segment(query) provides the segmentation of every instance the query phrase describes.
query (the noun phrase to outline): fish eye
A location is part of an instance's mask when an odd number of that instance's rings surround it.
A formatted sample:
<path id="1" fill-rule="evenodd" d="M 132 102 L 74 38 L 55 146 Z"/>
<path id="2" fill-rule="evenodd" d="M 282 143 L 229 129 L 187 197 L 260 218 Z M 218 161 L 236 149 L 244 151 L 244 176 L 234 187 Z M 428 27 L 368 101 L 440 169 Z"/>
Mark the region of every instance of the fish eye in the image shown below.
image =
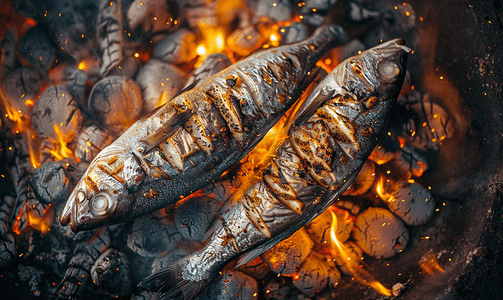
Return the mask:
<path id="1" fill-rule="evenodd" d="M 95 215 L 100 216 L 104 215 L 108 213 L 112 207 L 114 199 L 113 198 L 108 192 L 101 192 L 91 199 L 90 204 L 90 211 Z"/>
<path id="2" fill-rule="evenodd" d="M 378 73 L 383 80 L 387 81 L 391 81 L 397 77 L 400 73 L 400 69 L 398 65 L 391 61 L 382 61 L 378 66 Z"/>

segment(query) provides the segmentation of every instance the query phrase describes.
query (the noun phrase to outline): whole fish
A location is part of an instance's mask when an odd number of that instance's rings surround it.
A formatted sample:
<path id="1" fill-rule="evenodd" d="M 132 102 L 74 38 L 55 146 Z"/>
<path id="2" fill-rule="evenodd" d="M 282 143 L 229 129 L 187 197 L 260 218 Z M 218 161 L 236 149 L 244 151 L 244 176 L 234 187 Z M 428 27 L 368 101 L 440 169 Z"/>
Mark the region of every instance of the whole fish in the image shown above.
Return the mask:
<path id="1" fill-rule="evenodd" d="M 168 267 L 146 278 L 140 283 L 140 287 L 154 291 L 166 291 L 162 299 L 192 299 L 208 285 L 229 262 L 243 254 L 237 266 L 245 264 L 286 238 L 316 217 L 336 201 L 353 180 L 376 144 L 377 139 L 384 128 L 395 104 L 404 79 L 408 49 L 402 39 L 396 39 L 373 48 L 340 64 L 317 86 L 295 114 L 288 126 L 288 133 L 263 168 L 246 187 L 237 191 L 219 215 L 212 237 L 203 249 L 173 263 Z"/>
<path id="2" fill-rule="evenodd" d="M 340 26 L 328 25 L 318 29 L 313 36 L 300 43 L 266 50 L 251 56 L 201 82 L 194 82 L 193 87 L 181 93 L 149 115 L 138 121 L 113 143 L 107 147 L 95 158 L 67 201 L 60 220 L 63 225 L 70 223 L 73 231 L 85 230 L 132 219 L 164 207 L 203 187 L 217 178 L 228 168 L 243 158 L 299 97 L 309 81 L 310 72 L 320 57 L 328 50 L 349 41 L 349 37 Z"/>

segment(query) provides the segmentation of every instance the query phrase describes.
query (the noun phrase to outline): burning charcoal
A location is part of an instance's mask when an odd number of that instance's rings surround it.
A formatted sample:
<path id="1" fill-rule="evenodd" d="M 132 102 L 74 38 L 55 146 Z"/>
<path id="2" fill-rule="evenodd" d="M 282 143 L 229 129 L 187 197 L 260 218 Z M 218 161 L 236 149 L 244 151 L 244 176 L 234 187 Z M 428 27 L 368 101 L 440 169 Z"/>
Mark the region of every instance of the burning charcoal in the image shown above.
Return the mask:
<path id="1" fill-rule="evenodd" d="M 191 197 L 177 203 L 175 217 L 175 225 L 182 236 L 188 240 L 201 241 L 212 223 L 215 219 L 219 208 L 219 202 L 210 197 L 204 196 L 197 196 Z"/>
<path id="2" fill-rule="evenodd" d="M 190 0 L 185 3 L 189 6 L 185 8 L 185 18 L 189 27 L 193 29 L 197 29 L 201 26 L 216 26 L 218 23 L 216 12 L 217 12 L 217 1 L 207 0 Z"/>
<path id="3" fill-rule="evenodd" d="M 89 55 L 95 46 L 95 34 L 94 29 L 96 26 L 96 17 L 98 10 L 96 1 L 92 0 L 83 0 L 79 1 L 65 0 L 55 0 L 53 4 L 54 6 L 47 14 L 49 28 L 58 45 L 58 48 L 69 54 L 75 59 L 79 60 L 84 57 Z"/>
<path id="4" fill-rule="evenodd" d="M 154 47 L 153 51 L 155 57 L 159 59 L 169 63 L 176 64 L 186 63 L 191 61 L 197 56 L 196 47 L 196 35 L 188 29 L 182 28 L 167 36 L 158 44 Z"/>
<path id="5" fill-rule="evenodd" d="M 359 262 L 360 262 L 363 256 L 363 252 L 361 248 L 355 243 L 351 241 L 349 241 L 344 243 L 344 246 L 347 250 L 346 255 L 347 253 L 347 257 L 354 261 Z M 354 274 L 351 271 L 351 267 L 346 266 L 348 262 L 348 260 L 339 255 L 338 255 L 334 258 L 337 266 L 343 274 L 350 276 Z"/>
<path id="6" fill-rule="evenodd" d="M 429 167 L 427 162 L 424 156 L 419 153 L 416 149 L 408 145 L 405 145 L 394 159 L 392 163 L 398 170 L 401 175 L 406 178 L 416 177 L 420 177 Z"/>
<path id="7" fill-rule="evenodd" d="M 325 246 L 331 241 L 330 232 L 332 224 L 332 217 L 331 210 L 326 210 L 306 226 L 308 232 L 311 238 L 316 244 L 321 246 Z M 336 236 L 339 241 L 344 242 L 349 238 L 351 234 L 351 230 L 353 226 L 353 221 L 347 217 L 350 215 L 347 211 L 340 209 L 336 209 L 335 211 L 337 218 L 337 223 Z"/>
<path id="8" fill-rule="evenodd" d="M 160 256 L 167 251 L 171 251 L 182 238 L 176 227 L 172 224 L 172 216 L 166 214 L 163 209 L 153 213 L 136 219 L 133 225 L 132 233 L 128 235 L 127 244 L 129 248 L 138 254 L 145 257 L 156 257 Z"/>
<path id="9" fill-rule="evenodd" d="M 136 77 L 136 81 L 141 89 L 143 97 L 143 109 L 144 113 L 149 112 L 168 101 L 182 89 L 185 83 L 185 75 L 178 67 L 161 61 L 152 59 L 140 69 Z"/>
<path id="10" fill-rule="evenodd" d="M 112 142 L 112 138 L 111 136 L 94 125 L 92 125 L 85 128 L 81 131 L 76 134 L 75 141 L 75 149 L 74 153 L 75 157 L 83 161 L 91 162 L 101 150 Z"/>
<path id="11" fill-rule="evenodd" d="M 0 78 L 2 78 L 9 72 L 14 69 L 15 64 L 16 60 L 16 51 L 15 38 L 16 40 L 15 34 L 13 30 L 8 30 L 3 37 L 3 39 L 0 43 L 0 50 L 2 54 L 2 58 L 0 60 Z"/>
<path id="12" fill-rule="evenodd" d="M 413 226 L 425 224 L 432 216 L 435 208 L 435 202 L 429 190 L 416 183 L 409 184 L 407 181 L 399 181 L 391 189 L 391 195 L 390 200 L 386 201 L 390 211 L 399 217 L 408 225 Z"/>
<path id="13" fill-rule="evenodd" d="M 66 85 L 67 88 L 71 93 L 81 109 L 83 108 L 87 108 L 86 86 L 86 82 L 89 78 L 88 74 L 76 67 L 70 67 L 65 69 L 62 80 L 62 84 Z"/>
<path id="14" fill-rule="evenodd" d="M 0 203 L 0 269 L 10 266 L 10 265 L 15 258 L 17 253 L 15 242 L 12 229 L 10 225 L 10 217 L 14 208 L 15 200 L 14 198 L 9 196 L 5 196 Z"/>
<path id="15" fill-rule="evenodd" d="M 44 272 L 37 269 L 31 266 L 28 266 L 18 265 L 18 275 L 21 281 L 26 283 L 30 286 L 30 290 L 33 294 L 34 296 L 39 297 L 41 296 L 41 292 L 39 288 L 39 285 L 42 281 L 42 275 L 44 275 Z"/>
<path id="16" fill-rule="evenodd" d="M 178 246 L 174 248 L 170 251 L 166 251 L 167 253 L 155 259 L 152 264 L 152 274 L 157 272 L 165 268 L 170 265 L 174 262 L 185 256 L 190 254 L 191 250 L 189 248 L 179 245 Z"/>
<path id="17" fill-rule="evenodd" d="M 72 95 L 64 85 L 58 85 L 47 88 L 35 104 L 31 116 L 31 120 L 33 127 L 37 132 L 40 138 L 49 140 L 57 143 L 62 140 L 66 143 L 72 143 L 76 129 L 80 126 L 82 119 L 80 111 L 77 104 Z"/>
<path id="18" fill-rule="evenodd" d="M 246 56 L 255 50 L 258 49 L 267 41 L 268 37 L 260 29 L 253 26 L 249 26 L 242 29 L 237 29 L 227 37 L 227 44 L 230 49 L 234 52 L 242 56 Z"/>
<path id="19" fill-rule="evenodd" d="M 314 251 L 312 251 L 299 267 L 293 277 L 293 283 L 301 292 L 309 297 L 313 297 L 322 290 L 328 286 L 333 287 L 340 281 L 341 275 L 335 266 L 335 263 L 329 259 L 328 260 L 322 255 Z"/>
<path id="20" fill-rule="evenodd" d="M 18 44 L 19 53 L 32 65 L 38 70 L 46 72 L 54 66 L 56 58 L 56 51 L 54 47 L 51 43 L 48 35 L 40 26 L 36 26 L 26 32 L 21 38 Z"/>
<path id="21" fill-rule="evenodd" d="M 33 173 L 31 185 L 37 198 L 44 204 L 56 204 L 60 202 L 66 201 L 71 191 L 71 184 L 67 172 L 64 167 L 60 162 L 51 162 L 44 164 Z"/>
<path id="22" fill-rule="evenodd" d="M 353 215 L 357 215 L 360 212 L 361 206 L 353 201 L 347 200 L 340 200 L 335 203 L 336 206 L 344 209 L 348 211 Z"/>
<path id="23" fill-rule="evenodd" d="M 40 78 L 36 71 L 27 67 L 21 67 L 7 74 L 2 83 L 2 90 L 6 106 L 22 116 L 27 116 L 30 114 L 32 107 L 37 100 L 40 92 Z"/>
<path id="24" fill-rule="evenodd" d="M 364 252 L 379 259 L 384 259 L 393 257 L 399 252 L 403 251 L 407 245 L 409 237 L 409 233 L 401 221 L 389 211 L 385 209 L 376 207 L 377 208 L 370 208 L 359 214 L 355 222 L 355 229 L 353 232 L 353 237 Z"/>
<path id="25" fill-rule="evenodd" d="M 103 76 L 107 75 L 111 70 L 119 65 L 123 58 L 123 39 L 122 32 L 123 34 L 122 17 L 122 0 L 116 0 L 110 1 L 108 0 L 98 0 L 97 40 L 100 51 L 100 55 L 102 59 L 102 65 L 100 73 Z"/>
<path id="26" fill-rule="evenodd" d="M 209 286 L 205 292 L 196 299 L 201 300 L 205 299 L 218 300 L 232 299 L 241 300 L 249 300 L 257 298 L 258 288 L 256 280 L 240 272 L 233 270 L 223 270 L 218 278 Z"/>
<path id="27" fill-rule="evenodd" d="M 226 55 L 220 53 L 216 53 L 210 55 L 206 57 L 201 65 L 195 70 L 193 74 L 186 83 L 185 87 L 188 87 L 196 81 L 201 82 L 207 78 L 223 70 L 228 67 L 232 64 L 230 60 Z"/>
<path id="28" fill-rule="evenodd" d="M 351 185 L 344 193 L 343 195 L 350 196 L 358 196 L 363 194 L 368 191 L 373 184 L 375 179 L 375 166 L 373 162 L 369 160 L 367 160 Z"/>
<path id="29" fill-rule="evenodd" d="M 314 245 L 314 243 L 309 236 L 305 229 L 301 228 L 289 238 L 279 243 L 268 251 L 261 255 L 261 258 L 267 263 L 269 267 L 274 273 L 284 275 L 292 275 L 298 267 L 310 253 Z"/>
<path id="30" fill-rule="evenodd" d="M 289 284 L 286 284 L 285 280 L 282 278 L 272 278 L 267 284 L 264 288 L 265 292 L 264 298 L 266 299 L 279 300 L 291 299 L 292 298 L 288 298 L 291 289 Z M 279 282 L 277 281 L 282 280 Z"/>
<path id="31" fill-rule="evenodd" d="M 132 80 L 122 76 L 109 76 L 101 80 L 94 86 L 89 99 L 89 107 L 91 111 L 97 114 L 105 126 L 115 134 L 120 134 L 137 120 L 141 112 L 142 101 L 141 90 L 137 83 Z"/>
<path id="32" fill-rule="evenodd" d="M 383 134 L 380 139 L 378 143 L 371 154 L 368 159 L 374 162 L 379 165 L 382 165 L 387 163 L 397 156 L 399 150 L 399 146 L 393 138 L 387 134 Z"/>
<path id="33" fill-rule="evenodd" d="M 138 58 L 133 55 L 135 54 L 130 54 L 132 55 L 124 55 L 125 57 L 121 60 L 116 68 L 113 68 L 109 71 L 108 76 L 122 76 L 128 78 L 134 78 L 137 73 L 142 65 L 142 61 Z"/>
<path id="34" fill-rule="evenodd" d="M 135 0 L 130 6 L 128 10 L 127 17 L 129 23 L 129 27 L 134 30 L 139 27 L 145 32 L 149 33 L 152 38 L 156 41 L 156 34 L 159 38 L 159 34 L 170 30 L 174 30 L 180 22 L 178 12 L 180 12 L 179 1 L 153 0 Z"/>
<path id="35" fill-rule="evenodd" d="M 77 162 L 77 160 L 73 158 L 69 157 L 70 158 L 64 158 L 64 159 L 60 161 L 64 166 L 68 173 L 70 179 L 72 183 L 72 186 L 75 186 L 76 184 L 87 170 L 89 163 L 85 162 L 86 161 Z"/>
<path id="36" fill-rule="evenodd" d="M 261 18 L 266 17 L 274 23 L 281 22 L 285 22 L 291 20 L 292 18 L 291 6 L 290 1 L 286 0 L 260 0 L 256 3 L 255 12 L 255 19 L 258 20 L 263 19 Z"/>
<path id="37" fill-rule="evenodd" d="M 128 257 L 123 252 L 110 248 L 101 254 L 94 264 L 91 269 L 91 276 L 93 280 L 93 283 L 108 294 L 116 297 L 117 298 L 122 298 L 130 295 L 133 288 L 133 284 L 131 276 L 130 265 Z"/>
<path id="38" fill-rule="evenodd" d="M 294 22 L 289 26 L 280 26 L 278 32 L 281 37 L 281 44 L 290 44 L 302 41 L 303 40 L 308 36 L 309 32 L 309 28 L 303 23 L 298 22 Z"/>
<path id="39" fill-rule="evenodd" d="M 244 265 L 239 267 L 237 270 L 258 280 L 263 279 L 266 277 L 270 270 L 267 264 L 258 256 L 256 258 Z"/>

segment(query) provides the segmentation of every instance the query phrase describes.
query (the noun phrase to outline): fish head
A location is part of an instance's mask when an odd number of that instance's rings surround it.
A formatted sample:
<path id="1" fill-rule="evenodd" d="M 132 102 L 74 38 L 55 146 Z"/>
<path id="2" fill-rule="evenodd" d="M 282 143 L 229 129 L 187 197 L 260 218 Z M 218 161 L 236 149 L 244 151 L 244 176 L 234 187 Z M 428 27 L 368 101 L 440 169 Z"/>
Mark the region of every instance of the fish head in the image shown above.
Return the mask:
<path id="1" fill-rule="evenodd" d="M 397 97 L 400 91 L 403 81 L 405 77 L 407 56 L 410 50 L 408 47 L 404 46 L 404 40 L 400 38 L 380 44 L 346 60 L 343 64 L 339 65 L 345 75 L 341 77 L 343 85 L 347 88 L 347 90 L 359 99 L 369 99 L 375 96 L 378 99 L 393 99 Z"/>
<path id="2" fill-rule="evenodd" d="M 146 177 L 139 159 L 130 151 L 126 151 L 123 147 L 113 144 L 103 150 L 91 163 L 89 167 L 70 195 L 60 217 L 60 221 L 63 226 L 70 224 L 72 231 L 77 232 L 83 230 L 87 230 L 114 223 L 125 221 L 124 211 L 134 203 L 138 193 Z"/>

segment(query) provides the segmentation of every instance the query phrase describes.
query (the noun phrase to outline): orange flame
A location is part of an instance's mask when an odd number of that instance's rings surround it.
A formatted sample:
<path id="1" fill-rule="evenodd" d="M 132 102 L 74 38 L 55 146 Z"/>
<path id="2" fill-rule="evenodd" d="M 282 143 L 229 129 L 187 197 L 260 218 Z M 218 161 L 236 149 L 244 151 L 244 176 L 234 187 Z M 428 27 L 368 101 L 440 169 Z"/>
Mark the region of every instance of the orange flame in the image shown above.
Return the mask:
<path id="1" fill-rule="evenodd" d="M 436 273 L 436 272 L 440 272 L 444 273 L 444 272 L 443 268 L 439 265 L 437 258 L 434 252 L 430 250 L 426 255 L 422 257 L 419 263 L 420 266 L 427 274 L 432 275 Z"/>
<path id="2" fill-rule="evenodd" d="M 384 184 L 384 177 L 382 176 L 380 176 L 376 186 L 376 192 L 383 201 L 387 201 L 389 202 L 393 199 L 393 195 L 392 195 L 385 191 Z"/>
<path id="3" fill-rule="evenodd" d="M 344 244 L 340 243 L 339 242 L 336 237 L 335 230 L 337 226 L 337 218 L 334 212 L 331 210 L 332 218 L 332 224 L 330 233 L 332 239 L 334 243 L 335 249 L 333 249 L 334 255 L 341 256 L 344 261 L 348 261 L 346 265 L 350 271 L 354 276 L 357 280 L 366 285 L 371 287 L 381 294 L 388 296 L 392 295 L 391 291 L 385 287 L 379 282 L 373 279 L 372 275 L 360 267 L 358 262 L 351 258 L 348 254 L 350 251 L 346 248 Z"/>
<path id="4" fill-rule="evenodd" d="M 17 234 L 21 234 L 21 230 L 19 228 L 19 223 L 22 217 L 24 211 L 25 210 L 21 209 L 18 215 L 15 220 L 13 227 L 13 231 Z"/>
<path id="5" fill-rule="evenodd" d="M 30 128 L 27 132 L 27 139 L 30 157 L 30 159 L 32 166 L 36 169 L 41 166 L 40 159 L 40 151 L 38 145 L 37 147 L 38 142 L 37 137 L 35 133 L 34 134 Z"/>
<path id="6" fill-rule="evenodd" d="M 54 217 L 54 210 L 50 203 L 47 208 L 43 210 L 42 216 L 38 216 L 38 213 L 34 210 L 28 209 L 28 224 L 34 229 L 41 232 L 43 234 L 47 233 L 51 229 L 49 228 L 53 225 Z"/>
<path id="7" fill-rule="evenodd" d="M 59 124 L 54 124 L 54 130 L 56 134 L 58 137 L 59 146 L 59 151 L 54 150 L 50 150 L 50 153 L 59 161 L 66 157 L 73 157 L 73 151 L 71 150 L 67 147 L 67 143 L 65 140 L 66 135 L 63 134 L 60 129 L 58 125 Z"/>

